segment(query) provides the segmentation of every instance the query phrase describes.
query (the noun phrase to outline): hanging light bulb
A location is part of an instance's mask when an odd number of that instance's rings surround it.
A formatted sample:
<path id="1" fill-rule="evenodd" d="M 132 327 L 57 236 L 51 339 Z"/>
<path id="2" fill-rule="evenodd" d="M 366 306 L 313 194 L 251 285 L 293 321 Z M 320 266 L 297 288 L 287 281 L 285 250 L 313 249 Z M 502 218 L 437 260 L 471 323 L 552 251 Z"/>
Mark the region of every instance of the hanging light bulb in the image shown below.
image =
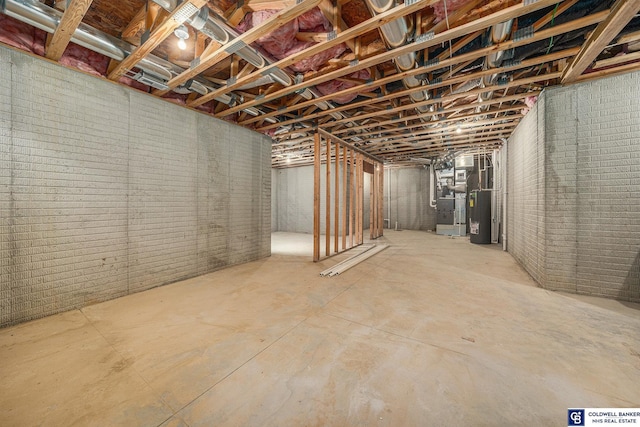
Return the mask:
<path id="1" fill-rule="evenodd" d="M 189 34 L 188 30 L 185 25 L 179 25 L 174 31 L 174 35 L 178 38 L 178 42 L 177 44 L 180 50 L 185 50 L 187 46 L 185 40 L 189 39 Z"/>
<path id="2" fill-rule="evenodd" d="M 459 125 L 457 125 L 456 129 L 456 133 L 460 134 L 462 131 L 461 126 Z"/>

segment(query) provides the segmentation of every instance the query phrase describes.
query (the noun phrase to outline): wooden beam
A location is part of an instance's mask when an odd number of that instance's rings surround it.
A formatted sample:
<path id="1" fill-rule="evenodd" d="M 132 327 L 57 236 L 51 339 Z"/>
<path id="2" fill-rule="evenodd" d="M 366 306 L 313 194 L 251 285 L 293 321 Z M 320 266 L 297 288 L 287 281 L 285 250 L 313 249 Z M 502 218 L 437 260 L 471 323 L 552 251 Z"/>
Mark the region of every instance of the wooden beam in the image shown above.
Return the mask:
<path id="1" fill-rule="evenodd" d="M 320 135 L 317 131 L 314 136 L 314 204 L 313 208 L 314 212 L 314 233 L 313 238 L 314 242 L 313 253 L 313 261 L 316 262 L 320 260 L 320 191 L 321 193 L 320 182 L 321 152 L 320 149 L 321 142 Z"/>
<path id="2" fill-rule="evenodd" d="M 297 40 L 305 42 L 326 42 L 328 38 L 328 33 L 322 33 L 302 32 L 298 32 L 295 36 Z"/>
<path id="3" fill-rule="evenodd" d="M 189 0 L 180 4 L 169 16 L 169 17 L 152 32 L 148 39 L 137 48 L 118 65 L 107 77 L 111 80 L 116 80 L 124 74 L 155 49 L 162 42 L 173 33 L 173 31 L 183 22 L 179 17 L 191 8 L 198 9 L 207 4 L 207 0 Z"/>
<path id="4" fill-rule="evenodd" d="M 574 59 L 565 70 L 561 79 L 562 84 L 568 84 L 574 82 L 592 63 L 603 50 L 635 16 L 640 10 L 640 0 L 618 0 L 612 8 L 608 17 L 598 25 L 594 31 L 592 32 L 583 46 L 581 51 Z"/>
<path id="5" fill-rule="evenodd" d="M 78 27 L 91 4 L 93 0 L 71 0 L 68 4 L 50 42 L 46 47 L 46 58 L 57 61 L 61 58 L 75 31 Z"/>
<path id="6" fill-rule="evenodd" d="M 547 24 L 563 13 L 577 3 L 580 0 L 565 0 L 561 4 L 557 4 L 555 8 L 537 21 L 533 25 L 534 30 L 538 31 L 542 28 Z"/>
<path id="7" fill-rule="evenodd" d="M 130 22 L 121 33 L 121 38 L 125 39 L 129 39 L 133 37 L 141 31 L 147 29 L 151 30 L 151 26 L 147 26 L 147 21 L 148 11 L 157 14 L 161 7 L 156 3 L 150 2 L 142 6 L 131 20 Z"/>
<path id="8" fill-rule="evenodd" d="M 604 67 L 608 67 L 621 64 L 628 62 L 640 60 L 640 51 L 636 51 L 638 52 L 634 52 L 616 56 L 606 59 L 595 62 L 593 69 L 596 70 Z M 640 66 L 640 64 L 637 65 Z"/>
<path id="9" fill-rule="evenodd" d="M 295 5 L 295 0 L 246 0 L 243 6 L 247 11 L 276 10 L 280 10 Z"/>

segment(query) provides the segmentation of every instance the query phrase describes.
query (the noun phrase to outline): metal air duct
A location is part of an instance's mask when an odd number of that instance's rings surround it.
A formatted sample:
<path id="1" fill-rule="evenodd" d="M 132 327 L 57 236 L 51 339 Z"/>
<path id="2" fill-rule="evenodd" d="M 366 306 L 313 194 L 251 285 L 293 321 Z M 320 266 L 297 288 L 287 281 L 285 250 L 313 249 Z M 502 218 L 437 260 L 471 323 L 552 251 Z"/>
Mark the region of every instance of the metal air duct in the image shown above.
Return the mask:
<path id="1" fill-rule="evenodd" d="M 391 48 L 397 48 L 407 43 L 413 31 L 413 26 L 411 21 L 405 18 L 399 18 L 381 26 L 380 30 L 387 45 Z M 410 93 L 410 97 L 413 102 L 421 102 L 429 99 L 428 91 L 417 89 L 423 87 L 423 82 L 414 76 L 403 78 L 402 82 L 407 89 L 417 88 L 415 92 Z M 416 56 L 416 52 L 410 52 L 394 58 L 397 69 L 401 72 L 413 69 L 417 66 Z M 394 7 L 394 0 L 365 0 L 373 16 L 384 12 Z M 427 106 L 416 107 L 419 112 L 424 113 L 429 111 Z"/>
<path id="2" fill-rule="evenodd" d="M 0 0 L 1 11 L 8 16 L 19 21 L 33 26 L 49 33 L 54 33 L 62 17 L 62 12 L 47 6 L 36 0 Z M 80 24 L 72 36 L 71 41 L 90 50 L 104 55 L 120 62 L 136 48 L 125 42 L 100 31 L 84 23 Z M 130 71 L 125 75 L 149 86 L 163 90 L 167 89 L 166 82 L 185 70 L 154 55 L 148 55 L 135 65 L 141 72 Z M 206 81 L 191 80 L 181 87 L 203 95 L 216 88 L 210 88 Z M 236 103 L 239 98 L 235 95 L 222 94 L 214 99 L 229 105 Z M 254 113 L 258 110 L 249 110 L 249 115 Z"/>
<path id="3" fill-rule="evenodd" d="M 490 43 L 491 45 L 503 42 L 508 39 L 508 38 L 511 33 L 514 21 L 513 19 L 494 25 L 491 30 L 491 38 Z M 490 54 L 485 59 L 485 69 L 497 68 L 501 66 L 505 52 L 501 50 Z M 481 83 L 482 87 L 494 85 L 498 78 L 498 73 L 482 78 Z M 481 102 L 490 100 L 494 96 L 492 91 L 482 92 L 478 97 L 478 101 Z M 481 106 L 477 109 L 481 111 L 488 108 L 488 106 Z"/>
<path id="4" fill-rule="evenodd" d="M 223 45 L 238 37 L 238 32 L 234 29 L 230 27 L 224 22 L 212 11 L 207 7 L 203 7 L 197 14 L 192 16 L 186 20 L 191 26 L 216 41 Z M 240 57 L 257 68 L 262 68 L 270 63 L 265 57 L 252 47 L 245 45 L 239 49 L 236 53 Z M 279 83 L 285 86 L 290 86 L 292 82 L 291 78 L 284 70 L 276 69 L 270 72 L 270 76 Z M 169 12 L 173 11 L 179 4 L 179 0 L 152 0 L 157 4 Z"/>

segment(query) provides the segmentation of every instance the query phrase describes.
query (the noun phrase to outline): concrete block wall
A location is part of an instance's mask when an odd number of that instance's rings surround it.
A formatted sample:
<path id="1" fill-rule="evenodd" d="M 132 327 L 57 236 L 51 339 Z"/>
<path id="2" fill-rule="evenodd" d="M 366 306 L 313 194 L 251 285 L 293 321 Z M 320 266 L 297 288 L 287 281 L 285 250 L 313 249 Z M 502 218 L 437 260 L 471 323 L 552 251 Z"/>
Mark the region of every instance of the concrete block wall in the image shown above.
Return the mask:
<path id="1" fill-rule="evenodd" d="M 544 213 L 544 183 L 545 177 L 543 172 L 544 158 L 544 105 L 545 101 L 543 95 L 523 119 L 508 141 L 507 156 L 507 189 L 508 193 L 507 220 L 507 248 L 514 258 L 519 261 L 532 277 L 540 283 L 544 280 Z"/>
<path id="2" fill-rule="evenodd" d="M 81 73 L 0 46 L 0 249 L 0 327 L 98 302 L 212 271 L 222 267 L 270 255 L 270 140 L 264 136 Z"/>
<path id="3" fill-rule="evenodd" d="M 435 229 L 436 215 L 435 209 L 429 207 L 429 170 L 421 168 L 399 168 L 385 169 L 384 195 L 384 219 L 389 215 L 388 207 L 391 206 L 391 223 L 393 228 L 397 220 L 400 229 L 429 230 Z M 274 170 L 274 210 L 277 214 L 277 231 L 281 231 L 305 233 L 313 233 L 313 166 L 298 167 Z M 368 229 L 370 208 L 369 193 L 369 174 L 365 174 L 364 189 L 364 227 Z M 321 203 L 321 228 L 324 234 L 325 226 L 324 203 Z M 324 182 L 325 168 L 323 164 L 320 171 Z M 332 192 L 335 173 L 332 169 Z M 324 185 L 321 185 L 321 195 L 325 194 Z M 389 196 L 391 190 L 391 205 L 388 204 Z"/>
<path id="4" fill-rule="evenodd" d="M 277 226 L 275 231 L 313 234 L 313 216 L 314 166 L 301 166 L 281 169 L 274 169 L 274 182 L 273 189 L 275 193 L 275 210 L 277 214 Z M 326 164 L 321 164 L 321 201 L 320 208 L 321 216 L 320 220 L 321 234 L 325 233 L 325 189 Z M 332 162 L 330 186 L 331 190 L 331 216 L 333 222 L 334 214 L 334 208 L 333 204 L 335 183 L 335 167 Z M 341 180 L 342 174 L 342 164 L 338 169 Z M 342 189 L 338 200 L 342 201 Z M 348 175 L 348 186 L 350 180 Z M 342 180 L 339 185 L 342 186 Z"/>
<path id="5" fill-rule="evenodd" d="M 436 209 L 429 206 L 429 192 L 430 176 L 428 168 L 420 167 L 404 167 L 402 168 L 388 168 L 384 170 L 385 175 L 384 190 L 385 197 L 384 218 L 390 218 L 390 227 L 394 228 L 397 221 L 399 229 L 416 230 L 434 230 L 436 225 Z"/>
<path id="6" fill-rule="evenodd" d="M 549 89 L 520 124 L 508 142 L 508 249 L 544 288 L 638 302 L 640 298 L 640 158 L 640 72 L 622 75 L 569 86 Z"/>

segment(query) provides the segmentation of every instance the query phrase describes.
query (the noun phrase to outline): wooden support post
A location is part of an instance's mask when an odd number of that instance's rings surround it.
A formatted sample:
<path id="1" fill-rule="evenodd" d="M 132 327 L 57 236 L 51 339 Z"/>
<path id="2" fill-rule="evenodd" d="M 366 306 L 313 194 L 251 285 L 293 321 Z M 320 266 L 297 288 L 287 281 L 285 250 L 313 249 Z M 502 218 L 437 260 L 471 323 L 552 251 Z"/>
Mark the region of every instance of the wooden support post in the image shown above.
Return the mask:
<path id="1" fill-rule="evenodd" d="M 335 143 L 335 175 L 334 179 L 335 183 L 334 188 L 334 252 L 337 253 L 339 252 L 339 222 L 340 188 L 340 177 L 339 173 L 340 155 L 340 145 Z"/>
<path id="2" fill-rule="evenodd" d="M 379 230 L 378 237 L 383 237 L 384 221 L 384 165 L 380 163 L 379 184 L 379 216 L 378 214 L 379 222 Z"/>
<path id="3" fill-rule="evenodd" d="M 359 192 L 359 180 L 358 176 L 359 170 L 359 155 L 356 151 L 355 156 L 355 160 L 354 169 L 355 167 L 354 176 L 354 180 L 355 184 L 354 189 L 354 246 L 357 246 L 359 243 L 359 235 L 358 231 L 359 227 L 359 222 L 358 218 L 359 206 L 358 198 Z"/>
<path id="4" fill-rule="evenodd" d="M 376 210 L 376 193 L 377 195 L 376 186 L 376 176 L 375 165 L 374 170 L 370 177 L 370 219 L 369 223 L 370 235 L 370 239 L 374 240 L 375 236 Z"/>
<path id="5" fill-rule="evenodd" d="M 358 200 L 358 209 L 357 216 L 359 224 L 358 227 L 358 243 L 359 245 L 363 243 L 363 206 L 364 202 L 363 195 L 364 177 L 363 158 L 362 154 L 358 153 Z"/>
<path id="6" fill-rule="evenodd" d="M 329 256 L 331 252 L 330 240 L 331 238 L 331 212 L 330 208 L 331 204 L 331 184 L 330 186 L 331 178 L 331 141 L 328 139 L 326 139 L 326 168 L 325 199 L 325 231 L 326 235 L 325 242 L 325 255 Z"/>
<path id="7" fill-rule="evenodd" d="M 321 156 L 320 146 L 321 144 L 320 134 L 316 133 L 314 136 L 314 240 L 313 259 L 316 263 L 320 258 L 320 178 Z"/>
<path id="8" fill-rule="evenodd" d="M 348 188 L 347 185 L 347 158 L 348 150 L 346 146 L 343 146 L 343 152 L 342 159 L 343 163 L 342 168 L 342 205 L 341 209 L 342 227 L 342 250 L 344 251 L 346 248 L 346 239 L 347 221 L 346 216 L 347 208 L 346 210 Z"/>
<path id="9" fill-rule="evenodd" d="M 354 227 L 355 209 L 356 187 L 356 183 L 355 150 L 349 150 L 350 162 L 350 184 L 349 201 L 350 205 L 349 214 L 349 227 L 350 243 L 349 247 L 352 248 L 354 245 Z"/>

